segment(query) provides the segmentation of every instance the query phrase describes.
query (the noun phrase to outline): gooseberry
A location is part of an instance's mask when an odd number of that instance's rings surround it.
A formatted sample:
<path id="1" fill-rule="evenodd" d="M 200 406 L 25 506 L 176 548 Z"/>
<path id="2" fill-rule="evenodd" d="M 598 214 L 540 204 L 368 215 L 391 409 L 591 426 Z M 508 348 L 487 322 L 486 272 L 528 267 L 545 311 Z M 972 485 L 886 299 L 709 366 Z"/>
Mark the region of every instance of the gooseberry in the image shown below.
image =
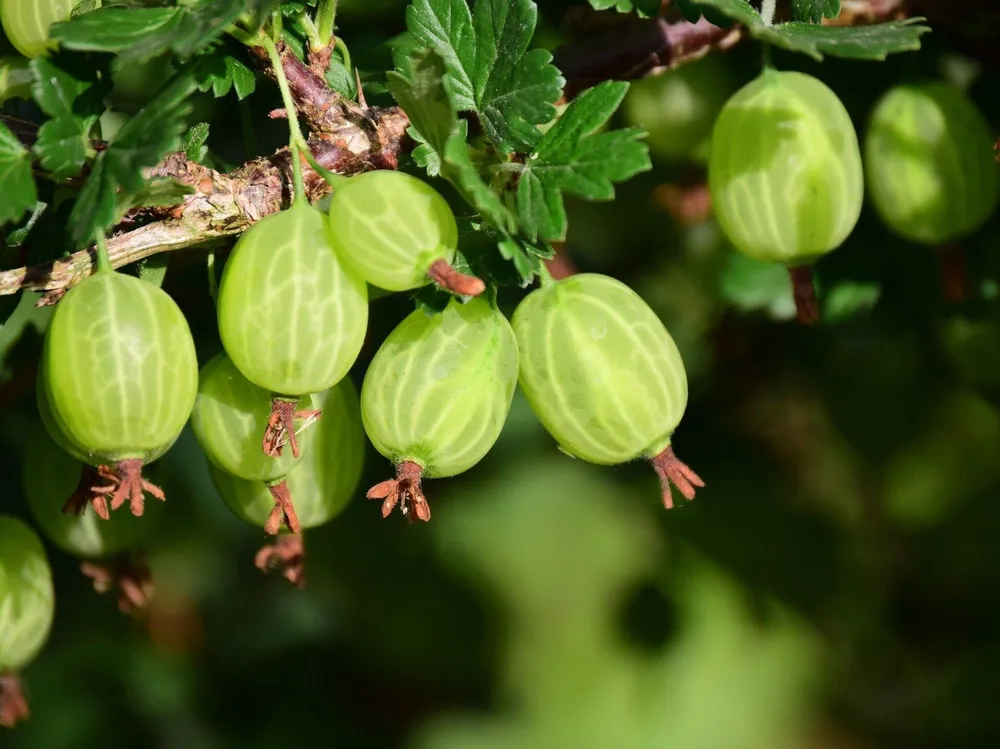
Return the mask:
<path id="1" fill-rule="evenodd" d="M 269 481 L 249 480 L 232 475 L 213 463 L 209 464 L 210 476 L 223 501 L 236 516 L 272 535 L 277 534 L 283 518 L 292 534 L 283 534 L 277 545 L 264 547 L 257 559 L 257 566 L 264 570 L 279 562 L 292 582 L 300 582 L 302 573 L 303 551 L 300 534 L 303 530 L 320 526 L 338 516 L 349 503 L 361 479 L 366 443 L 361 419 L 358 392 L 350 378 L 344 378 L 335 387 L 313 396 L 315 403 L 323 412 L 323 418 L 310 429 L 312 442 L 301 458 L 286 475 Z M 282 505 L 284 497 L 294 498 L 287 508 Z"/>
<path id="2" fill-rule="evenodd" d="M 200 371 L 198 395 L 191 416 L 191 426 L 198 441 L 210 462 L 236 477 L 258 481 L 267 481 L 285 475 L 300 458 L 299 438 L 294 428 L 286 434 L 278 427 L 278 419 L 272 417 L 271 393 L 247 380 L 223 351 L 211 359 Z M 305 395 L 292 405 L 296 417 L 311 424 L 320 413 L 312 408 L 313 397 Z M 287 439 L 292 449 L 274 457 L 280 439 Z M 260 449 L 260 434 L 264 434 L 264 451 Z M 299 424 L 298 431 L 304 430 L 305 424 Z"/>
<path id="3" fill-rule="evenodd" d="M 0 0 L 0 23 L 6 36 L 20 53 L 29 58 L 35 58 L 50 50 L 55 49 L 57 45 L 49 39 L 49 29 L 55 23 L 68 20 L 78 0 Z"/>
<path id="4" fill-rule="evenodd" d="M 811 265 L 822 256 L 842 245 L 860 218 L 864 184 L 858 140 L 849 115 L 836 94 L 817 78 L 798 72 L 779 72 L 768 67 L 761 75 L 738 91 L 724 106 L 713 131 L 709 170 L 709 185 L 715 214 L 723 231 L 736 248 L 756 260 L 781 262 L 792 268 L 801 319 L 810 320 L 818 316 L 812 289 Z"/>
<path id="5" fill-rule="evenodd" d="M 565 453 L 599 465 L 615 465 L 642 458 L 650 461 L 660 477 L 664 505 L 672 508 L 671 481 L 688 500 L 694 498 L 695 486 L 705 486 L 699 477 L 674 455 L 670 440 L 686 409 L 688 394 L 686 374 L 679 350 L 662 322 L 639 295 L 616 279 L 598 274 L 577 274 L 535 290 L 518 305 L 512 321 L 520 351 L 520 385 L 536 415 Z"/>
<path id="6" fill-rule="evenodd" d="M 329 209 L 332 242 L 340 257 L 359 275 L 374 286 L 391 291 L 403 291 L 421 287 L 433 281 L 454 293 L 472 296 L 481 293 L 486 287 L 480 279 L 459 273 L 452 266 L 456 253 L 458 233 L 455 217 L 449 205 L 439 193 L 424 181 L 408 174 L 389 170 L 379 170 L 361 174 L 351 178 L 333 194 Z"/>
<path id="7" fill-rule="evenodd" d="M 382 513 L 386 518 L 397 504 L 408 520 L 430 520 L 430 510 L 421 487 L 421 479 L 453 476 L 469 470 L 485 456 L 497 440 L 506 419 L 517 383 L 518 347 L 510 323 L 491 303 L 477 297 L 464 304 L 453 298 L 443 311 L 431 314 L 416 309 L 391 332 L 377 352 L 364 378 L 361 395 L 361 409 L 365 430 L 377 450 L 397 466 L 397 478 L 378 484 L 367 493 L 369 498 L 383 500 Z"/>
<path id="8" fill-rule="evenodd" d="M 11 727 L 28 717 L 29 713 L 16 673 L 35 659 L 49 636 L 54 615 L 54 595 L 51 571 L 45 550 L 36 533 L 22 521 L 10 516 L 0 515 L 0 634 L 0 725 Z"/>
<path id="9" fill-rule="evenodd" d="M 251 382 L 273 394 L 272 410 L 285 432 L 293 431 L 294 402 L 302 395 L 327 390 L 344 377 L 360 353 L 367 328 L 368 312 L 366 283 L 340 260 L 331 246 L 328 223 L 324 215 L 306 203 L 295 203 L 287 210 L 267 216 L 241 236 L 225 266 L 218 291 L 218 327 L 226 353 L 240 372 Z"/>
<path id="10" fill-rule="evenodd" d="M 865 178 L 874 206 L 886 225 L 901 236 L 926 245 L 939 245 L 957 240 L 978 230 L 994 212 L 998 197 L 998 172 L 993 150 L 994 138 L 982 114 L 962 90 L 950 84 L 933 82 L 895 86 L 882 97 L 872 112 L 865 140 Z"/>
<path id="11" fill-rule="evenodd" d="M 50 319 L 43 348 L 41 382 L 45 402 L 42 407 L 53 438 L 79 459 L 99 468 L 116 484 L 110 507 L 115 510 L 128 500 L 133 515 L 143 515 L 143 489 L 162 500 L 162 491 L 141 477 L 142 466 L 160 457 L 177 440 L 192 409 L 197 392 L 198 369 L 194 344 L 188 324 L 176 303 L 159 287 L 135 277 L 103 269 L 72 287 L 56 306 Z"/>

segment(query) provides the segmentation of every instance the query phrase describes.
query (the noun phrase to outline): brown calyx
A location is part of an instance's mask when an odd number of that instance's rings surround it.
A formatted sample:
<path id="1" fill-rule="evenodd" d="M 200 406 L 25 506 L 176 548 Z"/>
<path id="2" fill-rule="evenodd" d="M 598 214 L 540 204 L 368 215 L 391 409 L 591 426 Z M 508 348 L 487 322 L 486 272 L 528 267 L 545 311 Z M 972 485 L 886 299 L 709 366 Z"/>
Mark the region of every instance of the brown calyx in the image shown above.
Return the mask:
<path id="1" fill-rule="evenodd" d="M 142 473 L 143 461 L 139 459 L 128 459 L 117 462 L 113 467 L 105 465 L 97 467 L 98 477 L 112 483 L 108 490 L 113 490 L 110 506 L 111 511 L 119 509 L 128 501 L 133 515 L 139 517 L 143 515 L 144 509 L 144 492 L 162 501 L 166 499 L 162 489 L 143 478 Z M 100 515 L 102 511 L 94 504 L 96 512 Z M 109 515 L 101 515 L 106 520 Z"/>
<path id="2" fill-rule="evenodd" d="M 276 535 L 283 524 L 291 531 L 296 534 L 301 532 L 301 528 L 286 481 L 282 481 L 267 485 L 275 504 L 264 526 L 265 532 L 270 535 Z"/>
<path id="3" fill-rule="evenodd" d="M 666 509 L 670 509 L 674 506 L 672 497 L 671 484 L 675 486 L 687 500 L 691 500 L 695 497 L 696 491 L 695 487 L 704 487 L 705 483 L 691 468 L 677 458 L 672 447 L 668 446 L 660 453 L 650 460 L 660 480 L 663 502 Z"/>
<path id="4" fill-rule="evenodd" d="M 953 303 L 961 303 L 967 298 L 968 294 L 966 278 L 966 263 L 965 254 L 961 246 L 952 244 L 943 246 L 937 248 L 943 296 L 947 301 Z"/>
<path id="5" fill-rule="evenodd" d="M 410 522 L 422 521 L 427 522 L 431 517 L 431 512 L 421 487 L 422 466 L 410 461 L 404 461 L 397 466 L 397 479 L 380 482 L 367 491 L 367 498 L 382 500 L 382 517 L 387 518 L 398 504 L 403 515 Z"/>
<path id="6" fill-rule="evenodd" d="M 62 507 L 62 513 L 82 515 L 88 506 L 92 506 L 95 512 L 101 519 L 108 520 L 110 516 L 107 495 L 115 491 L 118 482 L 104 475 L 97 469 L 88 465 L 83 465 L 79 481 L 73 493 Z"/>
<path id="7" fill-rule="evenodd" d="M 444 259 L 437 259 L 430 266 L 427 272 L 429 277 L 438 285 L 451 293 L 462 296 L 477 296 L 485 291 L 486 286 L 484 282 L 477 277 L 461 273 L 457 270 Z"/>
<path id="8" fill-rule="evenodd" d="M 301 533 L 281 534 L 272 544 L 268 544 L 261 548 L 255 556 L 255 566 L 265 574 L 273 570 L 280 570 L 283 577 L 296 587 L 301 588 L 305 586 L 305 560 L 304 539 Z"/>
<path id="9" fill-rule="evenodd" d="M 803 324 L 814 324 L 820 320 L 820 312 L 813 279 L 813 266 L 789 267 L 789 273 L 793 288 L 793 294 L 795 302 L 798 321 Z"/>
<path id="10" fill-rule="evenodd" d="M 20 679 L 14 674 L 10 672 L 0 672 L 0 727 L 13 728 L 20 722 L 30 717 L 30 711 L 22 689 Z"/>
<path id="11" fill-rule="evenodd" d="M 271 411 L 266 429 L 263 436 L 262 449 L 265 455 L 272 457 L 280 457 L 284 446 L 289 444 L 296 459 L 300 457 L 300 453 L 295 426 L 295 420 L 314 421 L 321 416 L 321 410 L 296 410 L 297 402 L 282 398 L 273 398 L 271 405 Z"/>
<path id="12" fill-rule="evenodd" d="M 95 591 L 102 594 L 118 589 L 118 605 L 121 612 L 126 615 L 132 615 L 146 610 L 154 592 L 154 585 L 149 567 L 143 562 L 133 559 L 126 553 L 104 564 L 87 561 L 81 563 L 80 571 L 92 580 Z"/>

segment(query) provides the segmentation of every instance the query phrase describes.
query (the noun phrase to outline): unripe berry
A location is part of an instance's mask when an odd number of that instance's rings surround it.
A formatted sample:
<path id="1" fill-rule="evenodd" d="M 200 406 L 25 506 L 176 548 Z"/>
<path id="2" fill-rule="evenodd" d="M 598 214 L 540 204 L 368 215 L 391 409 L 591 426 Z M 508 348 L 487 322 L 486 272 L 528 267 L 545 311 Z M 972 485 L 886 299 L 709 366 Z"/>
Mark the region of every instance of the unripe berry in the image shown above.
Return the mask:
<path id="1" fill-rule="evenodd" d="M 872 113 L 865 141 L 865 170 L 867 186 L 875 208 L 886 225 L 903 237 L 927 245 L 939 245 L 957 240 L 978 230 L 995 210 L 998 197 L 998 170 L 993 151 L 994 137 L 983 116 L 962 90 L 945 82 L 895 86 L 881 98 Z"/>

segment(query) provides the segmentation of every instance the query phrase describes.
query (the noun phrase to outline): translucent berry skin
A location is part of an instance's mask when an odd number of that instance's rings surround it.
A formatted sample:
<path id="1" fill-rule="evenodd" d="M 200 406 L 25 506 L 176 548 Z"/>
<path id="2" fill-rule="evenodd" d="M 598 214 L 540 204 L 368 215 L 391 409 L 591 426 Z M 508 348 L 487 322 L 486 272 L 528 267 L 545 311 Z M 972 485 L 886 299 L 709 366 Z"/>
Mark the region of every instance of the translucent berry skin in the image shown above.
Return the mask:
<path id="1" fill-rule="evenodd" d="M 957 240 L 979 229 L 996 209 L 998 194 L 998 171 L 993 150 L 994 138 L 986 121 L 973 103 L 960 89 L 945 83 L 896 86 L 883 96 L 873 110 L 865 138 L 865 174 L 867 187 L 873 203 L 883 222 L 902 237 L 928 245 L 938 245 Z"/>
<path id="2" fill-rule="evenodd" d="M 42 356 L 43 375 L 41 380 L 52 424 L 65 438 L 75 456 L 95 466 L 139 457 L 147 464 L 164 453 L 177 439 L 192 410 L 197 392 L 198 367 L 192 334 L 181 310 L 166 292 L 154 285 L 131 276 L 107 271 L 95 274 L 71 288 L 55 308 L 48 326 Z"/>
<path id="3" fill-rule="evenodd" d="M 0 672 L 19 670 L 34 660 L 47 640 L 54 616 L 54 596 L 52 576 L 45 550 L 37 534 L 21 520 L 8 516 L 0 516 L 0 634 Z"/>
<path id="4" fill-rule="evenodd" d="M 442 259 L 450 264 L 455 256 L 458 239 L 457 225 L 453 212 L 444 198 L 427 183 L 413 176 L 396 171 L 378 170 L 353 177 L 335 192 L 330 204 L 329 215 L 333 244 L 342 259 L 370 284 L 391 291 L 402 291 L 418 288 L 431 282 L 426 271 L 435 260 Z"/>
<path id="5" fill-rule="evenodd" d="M 862 209 L 864 181 L 858 139 L 850 117 L 835 93 L 816 78 L 797 72 L 780 72 L 767 68 L 761 75 L 741 89 L 726 103 L 714 126 L 709 164 L 709 183 L 714 210 L 722 229 L 737 249 L 757 260 L 782 262 L 792 266 L 809 264 L 841 245 L 856 225 Z"/>
<path id="6" fill-rule="evenodd" d="M 517 306 L 512 323 L 520 349 L 520 385 L 537 417 L 566 453 L 596 464 L 613 465 L 644 457 L 653 458 L 669 445 L 671 436 L 683 417 L 688 397 L 687 379 L 681 356 L 670 334 L 649 306 L 630 288 L 613 278 L 598 274 L 578 274 L 532 292 Z"/>
<path id="7" fill-rule="evenodd" d="M 95 559 L 106 557 L 137 547 L 147 538 L 150 526 L 146 517 L 137 518 L 130 513 L 120 512 L 111 513 L 109 520 L 102 520 L 90 509 L 79 515 L 62 511 L 66 502 L 77 488 L 84 464 L 67 453 L 50 436 L 39 423 L 28 437 L 23 461 L 22 484 L 32 514 L 45 536 L 63 551 L 78 558 Z"/>
<path id="8" fill-rule="evenodd" d="M 287 474 L 298 462 L 290 449 L 284 449 L 279 457 L 266 456 L 261 448 L 261 438 L 267 426 L 271 410 L 271 394 L 247 380 L 224 352 L 220 353 L 204 366 L 200 374 L 198 395 L 191 416 L 191 426 L 199 443 L 209 460 L 223 470 L 239 478 L 257 481 L 268 481 Z M 300 435 L 299 441 L 302 451 L 308 450 L 314 428 L 309 428 Z M 307 394 L 298 400 L 297 410 L 313 409 L 313 398 Z"/>
<path id="9" fill-rule="evenodd" d="M 0 22 L 7 37 L 18 51 L 26 57 L 33 58 L 43 55 L 50 50 L 55 49 L 57 45 L 49 40 L 49 31 L 52 24 L 68 20 L 78 0 L 0 0 Z"/>
<path id="10" fill-rule="evenodd" d="M 367 288 L 363 279 L 345 266 L 331 247 L 329 229 L 325 216 L 307 204 L 296 204 L 284 211 L 265 217 L 240 238 L 224 268 L 218 294 L 218 318 L 220 335 L 227 355 L 248 380 L 272 393 L 293 396 L 329 389 L 343 378 L 359 355 L 367 327 L 368 315 Z"/>
<path id="11" fill-rule="evenodd" d="M 323 416 L 310 430 L 314 431 L 312 444 L 285 478 L 302 528 L 313 528 L 330 521 L 343 511 L 356 492 L 362 474 L 366 444 L 360 413 L 358 392 L 350 378 L 345 378 L 335 387 L 314 396 L 316 407 L 323 409 Z M 274 500 L 265 482 L 237 478 L 210 463 L 209 470 L 213 482 L 227 506 L 237 517 L 258 528 L 265 524 L 274 506 Z"/>
<path id="12" fill-rule="evenodd" d="M 703 58 L 658 75 L 635 81 L 630 87 L 623 104 L 623 112 L 630 125 L 642 127 L 648 134 L 646 141 L 654 155 L 672 161 L 707 162 L 711 144 L 711 134 L 716 118 L 732 92 L 728 67 L 721 53 L 712 53 Z"/>
<path id="13" fill-rule="evenodd" d="M 477 297 L 464 305 L 455 298 L 441 313 L 429 314 L 417 309 L 398 325 L 379 348 L 366 374 L 361 392 L 361 408 L 366 434 L 379 452 L 397 465 L 407 461 L 420 465 L 424 478 L 450 477 L 469 470 L 487 454 L 501 433 L 516 388 L 519 358 L 514 332 L 506 318 L 488 302 Z"/>

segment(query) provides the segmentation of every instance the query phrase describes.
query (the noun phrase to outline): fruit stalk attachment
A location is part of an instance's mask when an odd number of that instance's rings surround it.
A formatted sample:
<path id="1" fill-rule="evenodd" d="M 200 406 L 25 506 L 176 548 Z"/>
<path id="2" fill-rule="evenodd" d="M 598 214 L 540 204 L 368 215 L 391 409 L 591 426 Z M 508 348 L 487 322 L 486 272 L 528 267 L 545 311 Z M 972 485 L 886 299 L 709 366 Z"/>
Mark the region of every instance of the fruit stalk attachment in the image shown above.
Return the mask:
<path id="1" fill-rule="evenodd" d="M 301 527 L 292 500 L 291 494 L 286 481 L 283 479 L 268 485 L 268 489 L 274 501 L 274 506 L 264 526 L 265 533 L 276 536 L 283 523 L 294 533 L 301 533 Z"/>
<path id="2" fill-rule="evenodd" d="M 304 538 L 300 531 L 292 534 L 283 534 L 277 538 L 273 544 L 267 544 L 259 550 L 255 557 L 255 566 L 264 573 L 280 570 L 283 577 L 297 588 L 303 588 L 305 584 L 305 561 Z"/>
<path id="3" fill-rule="evenodd" d="M 403 515 L 411 523 L 418 520 L 426 522 L 431 518 L 430 509 L 421 487 L 422 466 L 410 461 L 404 461 L 397 466 L 397 479 L 380 482 L 370 489 L 366 496 L 370 499 L 382 500 L 382 517 L 387 518 L 398 504 Z"/>
<path id="4" fill-rule="evenodd" d="M 296 410 L 297 402 L 285 398 L 277 397 L 272 399 L 271 412 L 263 437 L 262 448 L 264 454 L 270 457 L 281 457 L 284 445 L 289 444 L 295 459 L 300 458 L 300 450 L 297 438 L 297 434 L 294 424 L 296 419 L 300 419 L 304 422 L 301 429 L 305 429 L 321 416 L 321 410 Z"/>
<path id="5" fill-rule="evenodd" d="M 428 276 L 438 285 L 451 293 L 463 296 L 477 296 L 483 293 L 486 287 L 485 282 L 477 277 L 461 273 L 444 259 L 438 259 L 433 262 L 428 269 Z"/>
<path id="6" fill-rule="evenodd" d="M 813 269 L 811 265 L 788 268 L 791 280 L 798 321 L 802 324 L 809 325 L 814 324 L 820 320 L 820 312 L 815 290 Z"/>
<path id="7" fill-rule="evenodd" d="M 77 487 L 62 508 L 62 512 L 68 514 L 83 515 L 88 505 L 92 506 L 97 516 L 104 520 L 110 520 L 109 507 L 106 495 L 112 493 L 116 487 L 115 481 L 101 474 L 99 470 L 91 466 L 83 464 L 80 477 Z"/>
<path id="8" fill-rule="evenodd" d="M 30 711 L 22 690 L 19 678 L 11 672 L 1 672 L 0 677 L 0 727 L 13 728 L 20 722 L 30 717 Z"/>
<path id="9" fill-rule="evenodd" d="M 142 516 L 144 511 L 144 492 L 160 500 L 165 502 L 165 494 L 161 488 L 143 478 L 142 473 L 143 463 L 142 459 L 127 459 L 119 461 L 112 467 L 104 465 L 98 467 L 98 475 L 102 478 L 112 482 L 113 494 L 110 507 L 112 511 L 119 509 L 128 500 L 131 513 L 137 517 Z M 95 512 L 97 507 L 95 503 Z"/>
<path id="10" fill-rule="evenodd" d="M 695 487 L 704 487 L 705 483 L 691 468 L 677 458 L 671 446 L 667 446 L 664 450 L 650 460 L 660 480 L 663 501 L 665 509 L 672 509 L 674 505 L 672 496 L 671 483 L 675 486 L 687 500 L 691 500 L 695 497 L 696 491 Z"/>
<path id="11" fill-rule="evenodd" d="M 81 562 L 80 570 L 84 575 L 92 580 L 95 591 L 102 594 L 118 589 L 118 609 L 125 615 L 133 615 L 146 610 L 154 592 L 154 585 L 150 569 L 145 563 L 130 558 L 129 554 L 125 553 L 112 560 L 102 564 L 90 561 Z"/>

